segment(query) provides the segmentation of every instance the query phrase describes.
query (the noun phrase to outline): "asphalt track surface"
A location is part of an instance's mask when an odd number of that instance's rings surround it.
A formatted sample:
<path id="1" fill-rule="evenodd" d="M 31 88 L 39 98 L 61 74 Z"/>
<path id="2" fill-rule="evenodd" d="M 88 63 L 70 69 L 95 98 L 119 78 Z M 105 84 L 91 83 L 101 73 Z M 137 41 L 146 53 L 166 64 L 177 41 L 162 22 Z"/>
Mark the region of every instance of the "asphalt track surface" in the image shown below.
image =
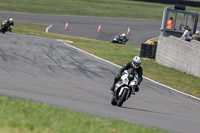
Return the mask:
<path id="1" fill-rule="evenodd" d="M 200 102 L 197 100 L 173 91 L 154 83 L 146 79 L 144 79 L 139 92 L 124 103 L 122 108 L 117 107 L 110 105 L 111 96 L 109 88 L 111 86 L 114 77 L 119 69 L 119 67 L 82 52 L 54 39 L 17 34 L 9 33 L 0 35 L 1 44 L 0 47 L 0 95 L 9 96 L 20 98 L 24 98 L 39 102 L 45 102 L 52 105 L 82 112 L 92 115 L 109 118 L 119 119 L 158 128 L 172 132 L 191 133 L 198 133 L 200 130 L 199 123 L 200 125 Z"/>
<path id="2" fill-rule="evenodd" d="M 32 14 L 22 13 L 4 12 L 0 12 L 0 20 L 5 20 L 11 17 L 13 18 L 15 22 L 31 23 L 38 24 L 42 24 L 47 26 L 52 25 L 53 25 L 49 30 L 49 32 L 64 34 L 75 36 L 79 36 L 94 39 L 108 41 L 110 42 L 114 37 L 115 35 L 119 35 L 127 32 L 129 26 L 131 27 L 130 31 L 130 35 L 126 37 L 130 39 L 127 43 L 127 44 L 136 45 L 140 45 L 150 38 L 158 37 L 160 33 L 161 21 L 155 20 L 132 19 L 120 18 L 109 18 L 89 17 L 72 16 L 64 15 L 52 15 Z M 97 31 L 99 24 L 102 24 L 101 32 L 97 32 Z M 67 21 L 69 30 L 65 30 L 65 25 Z"/>
<path id="3" fill-rule="evenodd" d="M 9 33 L 4 34 L 0 34 L 0 95 L 9 96 L 20 98 L 24 98 L 40 102 L 45 102 L 52 105 L 89 114 L 106 118 L 111 118 L 124 120 L 144 125 L 158 128 L 172 132 L 191 133 L 199 133 L 200 129 L 200 104 L 199 100 L 194 99 L 171 90 L 158 84 L 153 83 L 149 80 L 145 79 L 140 87 L 140 91 L 134 96 L 124 103 L 122 108 L 115 107 L 110 104 L 111 96 L 109 89 L 113 81 L 113 79 L 119 69 L 119 67 L 82 52 L 54 39 Z"/>

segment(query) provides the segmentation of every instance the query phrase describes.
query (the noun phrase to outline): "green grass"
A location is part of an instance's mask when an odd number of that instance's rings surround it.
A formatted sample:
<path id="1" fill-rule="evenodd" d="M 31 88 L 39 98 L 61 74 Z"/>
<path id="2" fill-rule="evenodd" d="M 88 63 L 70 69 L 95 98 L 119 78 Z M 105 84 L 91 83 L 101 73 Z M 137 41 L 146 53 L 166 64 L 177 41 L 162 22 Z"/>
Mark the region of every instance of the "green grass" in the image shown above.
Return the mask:
<path id="1" fill-rule="evenodd" d="M 53 14 L 75 15 L 86 16 L 93 16 L 110 17 L 131 18 L 138 18 L 153 19 L 157 19 L 161 20 L 162 19 L 163 11 L 164 7 L 173 7 L 173 5 L 159 4 L 151 3 L 139 2 L 124 0 L 0 0 L 0 10 L 3 11 L 25 12 L 32 13 Z M 200 8 L 196 8 L 188 7 L 186 9 L 190 11 L 200 12 Z"/>
<path id="2" fill-rule="evenodd" d="M 36 35 L 55 38 L 62 39 L 71 40 L 75 42 L 76 43 L 70 44 L 72 45 L 93 54 L 110 61 L 121 66 L 122 66 L 127 62 L 131 61 L 134 55 L 139 55 L 138 46 L 128 45 L 113 44 L 108 42 L 93 40 L 94 39 L 89 39 L 64 35 L 57 34 L 51 33 L 45 33 L 45 26 L 30 24 L 22 24 L 16 23 L 16 24 L 13 31 L 18 33 Z M 158 64 L 155 62 L 151 60 L 143 59 L 142 64 L 142 66 L 144 70 L 144 76 L 148 77 L 159 82 L 174 88 L 181 91 L 195 96 L 200 97 L 200 78 L 184 73 L 171 68 L 168 68 Z"/>
<path id="3" fill-rule="evenodd" d="M 181 91 L 186 93 L 189 94 L 193 95 L 197 97 L 200 97 L 200 78 L 187 74 L 183 72 L 178 71 L 174 69 L 163 66 L 156 63 L 152 61 L 145 60 L 144 62 L 143 60 L 144 75 L 159 82 L 164 84 Z"/>
<path id="4" fill-rule="evenodd" d="M 16 99 L 4 97 L 0 97 L 0 108 L 1 106 L 0 115 L 0 133 L 134 133 L 162 133 L 164 132 L 156 129 L 149 128 L 134 124 L 119 120 L 104 119 L 90 116 L 79 112 L 64 110 L 66 109 L 61 109 L 48 105 L 45 103 L 36 103 L 26 100 Z"/>

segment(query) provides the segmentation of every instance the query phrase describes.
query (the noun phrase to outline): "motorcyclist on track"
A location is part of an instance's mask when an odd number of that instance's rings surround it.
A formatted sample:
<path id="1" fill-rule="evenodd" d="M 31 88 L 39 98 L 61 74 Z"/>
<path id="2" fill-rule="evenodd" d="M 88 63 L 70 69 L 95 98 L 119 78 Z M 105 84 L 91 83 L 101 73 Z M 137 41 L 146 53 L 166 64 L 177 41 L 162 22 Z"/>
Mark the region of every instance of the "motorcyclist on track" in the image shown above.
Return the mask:
<path id="1" fill-rule="evenodd" d="M 1 26 L 6 25 L 8 29 L 8 31 L 12 32 L 12 28 L 14 25 L 13 18 L 8 19 L 10 20 L 4 20 L 2 24 L 3 25 Z"/>
<path id="2" fill-rule="evenodd" d="M 139 86 L 143 79 L 142 74 L 143 76 L 143 70 L 141 66 L 139 65 L 141 65 L 141 61 L 140 57 L 136 56 L 132 59 L 132 62 L 128 62 L 127 64 L 120 69 L 118 75 L 115 77 L 114 82 L 110 89 L 113 93 L 114 91 L 115 85 L 119 80 L 120 79 L 122 74 L 124 70 L 129 70 L 127 69 L 133 68 L 137 71 L 138 77 L 138 84 L 135 88 L 135 92 L 138 92 L 139 90 Z M 135 94 L 133 91 L 132 94 Z"/>
<path id="3" fill-rule="evenodd" d="M 123 34 L 119 35 L 119 38 L 121 42 L 126 42 L 127 38 L 126 39 L 126 34 L 125 33 L 121 33 Z"/>

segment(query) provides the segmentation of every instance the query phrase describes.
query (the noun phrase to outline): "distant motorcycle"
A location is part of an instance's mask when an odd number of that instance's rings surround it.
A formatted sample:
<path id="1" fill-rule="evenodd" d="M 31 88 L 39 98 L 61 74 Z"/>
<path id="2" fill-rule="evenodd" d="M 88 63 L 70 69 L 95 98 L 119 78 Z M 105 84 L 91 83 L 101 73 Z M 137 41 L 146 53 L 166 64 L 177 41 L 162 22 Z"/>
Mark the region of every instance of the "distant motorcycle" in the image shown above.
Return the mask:
<path id="1" fill-rule="evenodd" d="M 120 36 L 115 36 L 111 42 L 111 43 L 115 43 L 124 44 L 130 39 L 125 38 L 121 39 Z"/>
<path id="2" fill-rule="evenodd" d="M 8 24 L 3 22 L 1 26 L 0 33 L 4 34 L 6 32 L 10 29 L 8 28 L 12 28 L 13 27 L 9 27 Z"/>
<path id="3" fill-rule="evenodd" d="M 115 106 L 121 107 L 124 102 L 131 96 L 132 92 L 134 92 L 136 87 L 138 84 L 138 75 L 136 71 L 136 70 L 132 73 L 129 72 L 133 70 L 128 69 L 130 70 L 125 70 L 122 74 L 121 78 L 120 79 L 115 85 L 114 93 L 111 101 L 111 104 Z M 135 68 L 130 68 L 133 69 Z"/>

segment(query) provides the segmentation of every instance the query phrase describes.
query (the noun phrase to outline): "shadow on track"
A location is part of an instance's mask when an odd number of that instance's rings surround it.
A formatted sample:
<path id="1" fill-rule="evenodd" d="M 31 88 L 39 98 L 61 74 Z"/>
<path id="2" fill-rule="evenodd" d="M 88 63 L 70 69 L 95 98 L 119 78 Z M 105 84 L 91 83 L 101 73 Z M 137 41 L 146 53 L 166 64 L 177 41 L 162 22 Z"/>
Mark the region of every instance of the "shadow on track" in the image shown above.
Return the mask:
<path id="1" fill-rule="evenodd" d="M 153 111 L 149 110 L 136 108 L 128 107 L 121 107 L 123 108 L 132 110 L 141 111 L 145 112 L 158 114 L 167 115 L 173 115 L 171 114 L 165 113 Z"/>

